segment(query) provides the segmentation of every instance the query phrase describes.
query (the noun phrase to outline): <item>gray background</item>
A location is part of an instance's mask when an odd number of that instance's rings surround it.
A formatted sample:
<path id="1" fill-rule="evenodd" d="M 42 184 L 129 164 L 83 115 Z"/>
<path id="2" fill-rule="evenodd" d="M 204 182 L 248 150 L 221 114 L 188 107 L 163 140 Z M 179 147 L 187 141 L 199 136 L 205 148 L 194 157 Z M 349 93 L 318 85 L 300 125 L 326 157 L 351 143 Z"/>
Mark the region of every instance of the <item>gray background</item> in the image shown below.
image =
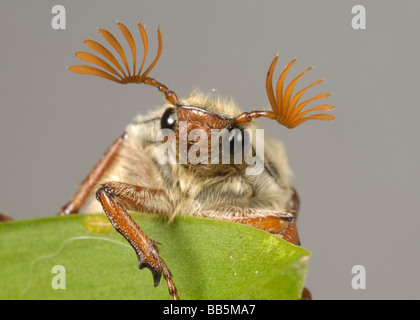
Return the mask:
<path id="1" fill-rule="evenodd" d="M 310 91 L 307 97 L 323 92 L 335 93 L 324 102 L 334 104 L 336 120 L 328 123 L 317 121 L 309 122 L 293 130 L 286 129 L 269 120 L 262 120 L 265 127 L 286 144 L 302 203 L 299 225 L 303 245 L 312 251 L 307 284 L 316 299 L 419 299 L 419 159 L 419 47 L 418 40 L 420 3 L 413 1 L 207 1 L 4 1 L 0 1 L 0 151 L 0 212 L 22 219 L 54 215 L 76 190 L 76 184 L 82 180 L 112 140 L 122 133 L 125 127 L 137 113 L 149 110 L 161 103 L 161 96 L 154 88 L 139 86 L 122 86 L 94 77 L 76 75 L 67 71 L 66 67 L 80 62 L 73 56 L 76 50 L 86 50 L 82 40 L 89 38 L 103 42 L 95 27 L 103 27 L 120 36 L 115 19 L 123 22 L 133 31 L 138 20 L 144 23 L 149 33 L 151 58 L 156 48 L 156 28 L 161 25 L 165 52 L 152 75 L 184 97 L 196 86 L 208 92 L 215 87 L 221 95 L 232 96 L 245 111 L 268 105 L 265 89 L 265 76 L 269 65 L 276 52 L 280 53 L 277 72 L 297 54 L 298 59 L 289 76 L 289 80 L 309 65 L 319 65 L 298 83 L 300 88 L 324 76 L 329 79 Z M 351 29 L 352 6 L 364 4 L 367 12 L 367 30 Z M 62 3 L 67 11 L 67 30 L 53 30 L 51 7 Z M 352 290 L 352 266 L 360 264 L 366 267 L 366 290 Z"/>

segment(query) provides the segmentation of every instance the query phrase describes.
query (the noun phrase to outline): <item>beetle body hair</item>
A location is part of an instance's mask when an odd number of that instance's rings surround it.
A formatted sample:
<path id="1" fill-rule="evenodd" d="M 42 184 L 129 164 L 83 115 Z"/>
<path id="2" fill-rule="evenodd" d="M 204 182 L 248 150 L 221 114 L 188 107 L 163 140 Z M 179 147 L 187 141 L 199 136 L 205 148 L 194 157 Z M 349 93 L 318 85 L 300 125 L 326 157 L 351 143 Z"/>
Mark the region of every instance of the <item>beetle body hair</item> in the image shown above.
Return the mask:
<path id="1" fill-rule="evenodd" d="M 172 209 L 168 216 L 172 218 L 177 215 L 196 215 L 200 216 L 203 211 L 209 215 L 235 215 L 234 210 L 218 210 L 217 208 L 228 206 L 261 209 L 278 212 L 285 212 L 293 194 L 292 175 L 285 150 L 281 143 L 264 134 L 264 171 L 258 175 L 246 175 L 240 172 L 217 174 L 194 170 L 189 166 L 178 164 L 167 164 L 161 165 L 157 160 L 157 149 L 163 143 L 156 139 L 160 126 L 161 117 L 164 111 L 171 106 L 167 102 L 164 106 L 145 115 L 138 115 L 126 128 L 126 133 L 123 145 L 116 159 L 104 174 L 99 184 L 103 182 L 115 181 L 148 188 L 161 189 L 167 192 Z M 204 109 L 225 117 L 234 117 L 241 112 L 232 100 L 225 99 L 204 94 L 200 91 L 194 90 L 188 98 L 181 101 L 183 105 L 193 106 Z M 94 196 L 96 190 L 93 191 L 82 211 L 91 213 L 102 212 L 102 208 Z M 258 123 L 254 121 L 243 125 L 249 129 L 258 128 Z M 162 206 L 163 204 L 155 203 L 150 199 L 151 206 Z M 265 211 L 258 210 L 260 215 Z"/>

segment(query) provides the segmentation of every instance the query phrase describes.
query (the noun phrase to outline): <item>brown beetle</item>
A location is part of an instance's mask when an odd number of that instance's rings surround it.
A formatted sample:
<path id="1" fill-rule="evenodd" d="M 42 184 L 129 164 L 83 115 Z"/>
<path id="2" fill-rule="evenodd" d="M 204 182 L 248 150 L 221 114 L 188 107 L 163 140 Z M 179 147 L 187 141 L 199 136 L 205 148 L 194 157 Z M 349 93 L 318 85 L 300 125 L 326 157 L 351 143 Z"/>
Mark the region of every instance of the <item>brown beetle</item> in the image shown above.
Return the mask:
<path id="1" fill-rule="evenodd" d="M 127 126 L 124 134 L 113 143 L 84 181 L 75 196 L 60 210 L 62 215 L 78 213 L 84 205 L 84 212 L 96 212 L 103 209 L 113 226 L 131 245 L 137 254 L 140 269 L 146 267 L 152 271 L 155 286 L 159 284 L 162 273 L 173 299 L 179 298 L 170 270 L 159 255 L 156 243 L 147 236 L 128 214 L 128 209 L 173 217 L 181 213 L 241 223 L 271 232 L 295 244 L 300 244 L 295 222 L 300 202 L 291 182 L 291 172 L 283 145 L 263 134 L 263 153 L 258 154 L 258 140 L 250 139 L 259 128 L 253 118 L 268 117 L 291 129 L 308 120 L 333 120 L 333 116 L 325 114 L 305 115 L 309 112 L 331 110 L 334 106 L 326 104 L 301 111 L 310 101 L 329 97 L 328 93 L 319 94 L 299 104 L 299 100 L 306 90 L 322 82 L 318 80 L 293 95 L 293 90 L 297 82 L 310 68 L 306 69 L 283 90 L 285 77 L 296 59 L 292 60 L 282 72 L 274 90 L 272 79 L 278 56 L 274 58 L 267 73 L 266 88 L 272 111 L 264 110 L 241 113 L 233 102 L 210 97 L 195 90 L 187 99 L 179 100 L 174 92 L 148 75 L 159 59 L 162 51 L 162 36 L 158 28 L 158 51 L 152 63 L 145 69 L 145 63 L 148 50 L 148 39 L 144 27 L 138 23 L 144 53 L 142 60 L 138 63 L 134 38 L 126 26 L 118 21 L 118 26 L 130 47 L 132 58 L 132 68 L 118 40 L 109 31 L 98 29 L 101 35 L 119 55 L 122 63 L 104 46 L 94 40 L 86 40 L 85 44 L 100 56 L 85 52 L 76 52 L 77 57 L 96 66 L 76 65 L 69 68 L 72 72 L 97 76 L 123 84 L 130 83 L 142 83 L 153 86 L 163 93 L 167 101 L 162 107 L 145 116 L 138 116 Z M 248 169 L 257 167 L 258 158 L 263 168 L 256 174 L 247 174 Z M 237 155 L 237 150 L 243 151 L 248 149 L 255 163 L 245 161 L 245 151 Z M 167 159 L 161 162 L 161 156 L 172 152 L 172 162 Z M 159 138 L 164 129 L 172 133 Z M 215 140 L 213 132 L 223 132 Z M 191 154 L 195 155 L 200 161 L 193 162 Z M 162 154 L 162 146 L 168 147 Z M 224 161 L 220 162 L 220 154 Z"/>

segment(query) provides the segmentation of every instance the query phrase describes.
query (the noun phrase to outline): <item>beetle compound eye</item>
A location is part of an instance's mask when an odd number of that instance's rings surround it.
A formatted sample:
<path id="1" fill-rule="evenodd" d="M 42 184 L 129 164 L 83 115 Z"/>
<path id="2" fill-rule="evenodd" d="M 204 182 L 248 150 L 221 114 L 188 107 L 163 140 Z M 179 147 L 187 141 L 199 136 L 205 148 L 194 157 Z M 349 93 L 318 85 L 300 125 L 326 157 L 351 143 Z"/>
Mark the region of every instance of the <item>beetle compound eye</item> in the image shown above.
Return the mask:
<path id="1" fill-rule="evenodd" d="M 174 108 L 170 108 L 166 109 L 161 118 L 161 128 L 164 129 L 172 129 L 174 126 L 176 122 L 176 118 L 177 118 L 176 112 Z"/>

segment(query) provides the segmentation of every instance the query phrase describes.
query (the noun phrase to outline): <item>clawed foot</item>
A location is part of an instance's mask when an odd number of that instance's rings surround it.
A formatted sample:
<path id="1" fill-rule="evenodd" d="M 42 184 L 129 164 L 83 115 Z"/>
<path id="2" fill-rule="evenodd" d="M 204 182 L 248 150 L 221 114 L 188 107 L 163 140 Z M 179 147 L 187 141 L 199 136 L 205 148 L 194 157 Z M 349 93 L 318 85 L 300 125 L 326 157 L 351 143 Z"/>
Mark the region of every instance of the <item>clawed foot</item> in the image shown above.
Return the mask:
<path id="1" fill-rule="evenodd" d="M 159 255 L 158 249 L 155 242 L 148 237 L 146 249 L 141 248 L 140 250 L 135 249 L 138 258 L 139 264 L 139 269 L 148 268 L 151 272 L 153 276 L 154 286 L 156 287 L 160 282 L 162 275 L 162 273 L 168 287 L 169 293 L 174 300 L 179 300 L 176 287 L 173 281 L 171 272 L 162 259 Z"/>

